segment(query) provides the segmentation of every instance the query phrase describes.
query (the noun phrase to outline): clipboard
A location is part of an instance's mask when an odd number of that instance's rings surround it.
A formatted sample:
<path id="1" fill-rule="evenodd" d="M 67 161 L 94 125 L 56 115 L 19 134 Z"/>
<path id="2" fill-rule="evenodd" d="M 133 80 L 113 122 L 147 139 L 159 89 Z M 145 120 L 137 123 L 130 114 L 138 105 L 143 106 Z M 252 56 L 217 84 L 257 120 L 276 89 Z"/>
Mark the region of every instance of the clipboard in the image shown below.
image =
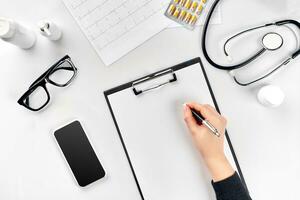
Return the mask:
<path id="1" fill-rule="evenodd" d="M 200 199 L 215 199 L 214 194 L 210 182 L 210 178 L 194 145 L 191 141 L 191 137 L 183 127 L 182 116 L 182 107 L 180 103 L 184 103 L 184 98 L 179 104 L 175 99 L 179 99 L 185 96 L 188 98 L 194 98 L 205 101 L 204 103 L 210 103 L 215 106 L 216 110 L 220 113 L 220 111 L 212 89 L 200 58 L 198 57 L 183 63 L 161 70 L 138 79 L 108 90 L 104 92 L 104 94 L 129 165 L 139 193 L 142 199 L 150 200 L 167 199 L 177 200 L 189 197 L 189 200 Z M 233 166 L 238 173 L 246 189 L 247 189 L 246 183 L 232 144 L 228 133 L 226 130 L 225 151 Z M 199 99 L 197 93 L 202 93 Z M 169 122 L 164 122 L 164 120 L 169 120 Z M 165 129 L 161 133 L 160 129 Z"/>

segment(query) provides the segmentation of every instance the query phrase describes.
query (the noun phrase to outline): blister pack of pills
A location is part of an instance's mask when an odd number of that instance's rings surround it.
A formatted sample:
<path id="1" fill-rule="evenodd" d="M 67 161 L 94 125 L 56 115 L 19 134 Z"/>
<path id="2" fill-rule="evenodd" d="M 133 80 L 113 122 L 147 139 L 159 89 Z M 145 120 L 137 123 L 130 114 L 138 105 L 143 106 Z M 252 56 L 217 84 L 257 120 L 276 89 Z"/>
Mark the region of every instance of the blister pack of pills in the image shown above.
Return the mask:
<path id="1" fill-rule="evenodd" d="M 197 22 L 202 13 L 207 1 L 208 0 L 171 0 L 171 1 L 165 13 L 166 16 L 171 19 L 181 24 L 185 27 L 189 29 L 194 29 Z"/>

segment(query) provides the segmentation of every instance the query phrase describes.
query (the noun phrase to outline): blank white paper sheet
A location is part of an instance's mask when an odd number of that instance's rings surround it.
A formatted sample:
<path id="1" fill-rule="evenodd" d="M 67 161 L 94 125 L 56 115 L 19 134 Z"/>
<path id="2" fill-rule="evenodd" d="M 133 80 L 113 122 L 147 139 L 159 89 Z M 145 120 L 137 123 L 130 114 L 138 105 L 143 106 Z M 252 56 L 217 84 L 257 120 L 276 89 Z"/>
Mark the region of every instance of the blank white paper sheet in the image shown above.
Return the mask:
<path id="1" fill-rule="evenodd" d="M 135 48 L 147 40 L 167 27 L 170 22 L 164 15 L 164 13 L 166 6 L 169 2 L 164 0 L 89 0 L 63 0 L 66 6 L 82 30 L 101 58 L 105 65 L 110 65 Z"/>
<path id="2" fill-rule="evenodd" d="M 109 101 L 121 134 L 128 152 L 133 167 L 143 194 L 146 200 L 160 200 L 164 199 L 179 200 L 187 199 L 192 200 L 211 199 L 215 199 L 214 193 L 211 184 L 211 178 L 203 162 L 201 157 L 194 144 L 190 134 L 183 120 L 183 103 L 193 101 L 214 105 L 213 101 L 199 63 L 181 69 L 175 72 L 179 81 L 170 84 L 158 90 L 156 90 L 137 96 L 133 92 L 131 87 L 112 94 L 107 96 Z M 226 140 L 225 145 L 226 155 L 234 167 L 237 168 Z M 154 81 L 160 82 L 160 78 Z"/>

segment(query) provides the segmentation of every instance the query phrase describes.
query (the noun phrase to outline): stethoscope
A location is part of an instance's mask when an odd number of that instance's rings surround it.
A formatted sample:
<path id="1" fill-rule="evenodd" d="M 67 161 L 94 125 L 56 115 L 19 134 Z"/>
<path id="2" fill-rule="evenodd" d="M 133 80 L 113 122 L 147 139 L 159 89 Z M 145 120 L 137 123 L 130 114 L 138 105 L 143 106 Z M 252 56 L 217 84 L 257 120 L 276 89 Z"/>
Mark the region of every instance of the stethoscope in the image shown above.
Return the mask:
<path id="1" fill-rule="evenodd" d="M 228 66 L 218 64 L 211 59 L 207 52 L 206 46 L 206 42 L 207 34 L 209 23 L 216 7 L 221 0 L 215 0 L 211 8 L 208 13 L 203 29 L 202 42 L 201 42 L 203 53 L 207 61 L 214 67 L 221 70 L 225 70 L 229 71 L 233 78 L 236 83 L 242 86 L 247 86 L 257 82 L 268 77 L 293 60 L 300 55 L 300 47 L 298 46 L 296 51 L 282 62 L 270 71 L 262 76 L 252 81 L 246 82 L 240 82 L 234 73 L 234 70 L 241 68 L 245 66 L 254 61 L 266 52 L 269 51 L 274 51 L 282 47 L 283 43 L 283 37 L 277 33 L 273 32 L 268 33 L 263 36 L 261 42 L 262 48 L 257 51 L 257 52 L 250 56 L 239 64 L 231 65 L 226 65 Z M 234 35 L 227 40 L 224 45 L 223 50 L 225 55 L 229 58 L 229 54 L 227 48 L 229 43 L 234 39 L 246 33 L 259 29 L 271 26 L 294 25 L 300 29 L 300 23 L 295 20 L 283 20 L 251 28 L 240 32 Z M 299 42 L 297 35 L 296 34 L 296 38 Z"/>

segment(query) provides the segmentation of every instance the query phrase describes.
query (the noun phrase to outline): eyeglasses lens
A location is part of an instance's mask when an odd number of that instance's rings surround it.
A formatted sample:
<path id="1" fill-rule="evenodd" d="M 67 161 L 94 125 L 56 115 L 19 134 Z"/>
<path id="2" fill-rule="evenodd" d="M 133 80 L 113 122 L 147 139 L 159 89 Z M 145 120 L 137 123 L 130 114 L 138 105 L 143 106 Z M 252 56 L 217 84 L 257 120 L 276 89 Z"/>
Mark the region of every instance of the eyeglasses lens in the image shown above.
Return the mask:
<path id="1" fill-rule="evenodd" d="M 49 98 L 47 93 L 45 89 L 41 86 L 39 86 L 28 96 L 24 103 L 29 107 L 33 109 L 38 109 L 42 107 L 48 102 L 48 98 Z"/>
<path id="2" fill-rule="evenodd" d="M 55 68 L 49 76 L 49 79 L 55 83 L 60 86 L 64 86 L 70 83 L 70 82 L 73 78 L 75 75 L 75 70 L 71 63 L 67 62 L 69 61 L 65 61 L 63 62 Z"/>

